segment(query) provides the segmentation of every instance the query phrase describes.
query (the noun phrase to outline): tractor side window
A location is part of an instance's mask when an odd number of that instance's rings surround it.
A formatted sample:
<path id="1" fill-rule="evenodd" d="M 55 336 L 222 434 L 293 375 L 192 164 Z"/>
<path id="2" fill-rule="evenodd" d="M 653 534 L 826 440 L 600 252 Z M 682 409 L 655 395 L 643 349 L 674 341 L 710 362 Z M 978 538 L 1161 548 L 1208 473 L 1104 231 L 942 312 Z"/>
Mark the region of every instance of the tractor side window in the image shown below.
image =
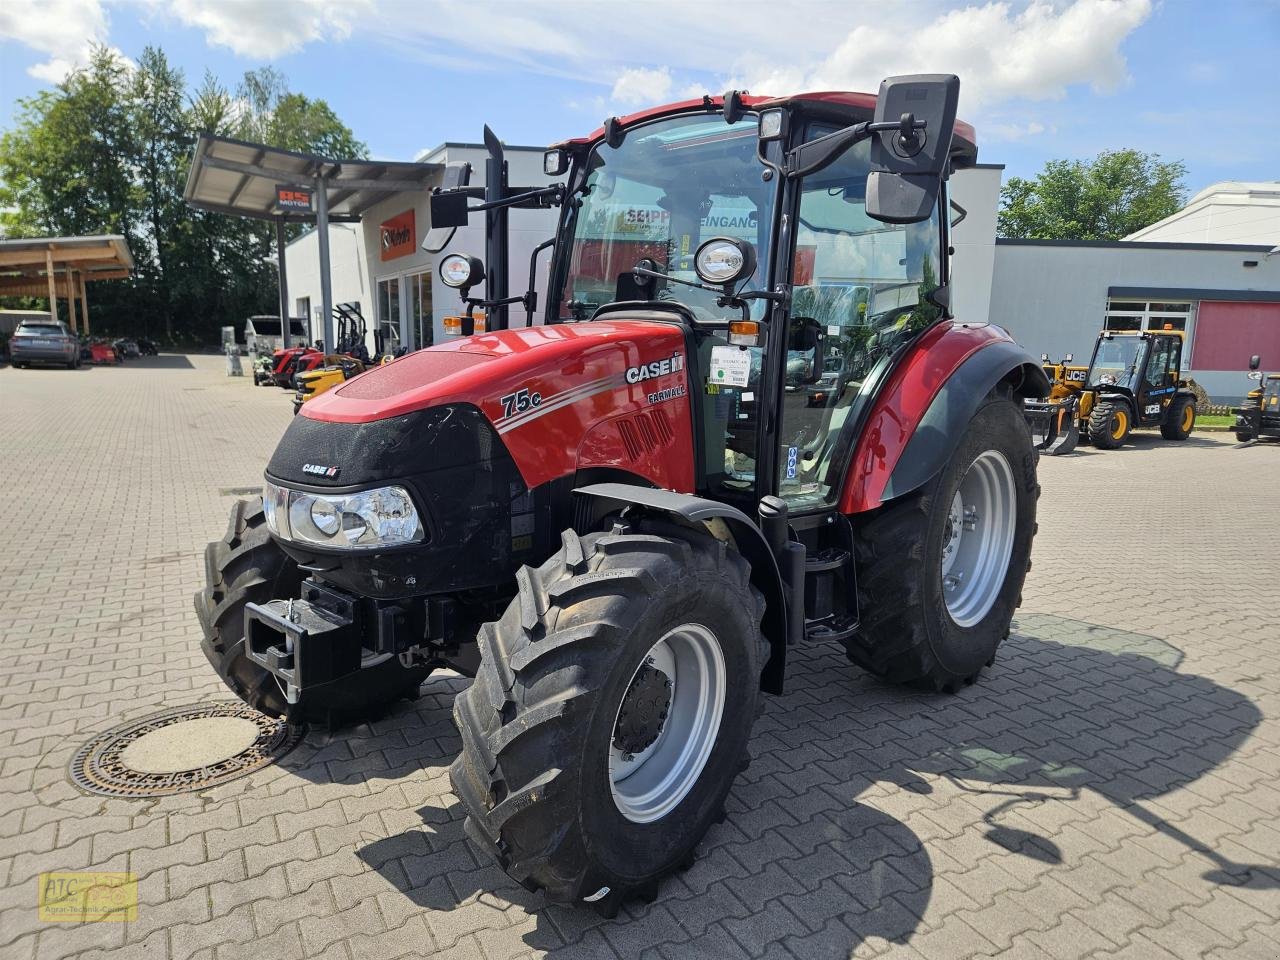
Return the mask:
<path id="1" fill-rule="evenodd" d="M 1173 352 L 1173 343 L 1168 340 L 1161 340 L 1153 347 L 1151 356 L 1147 366 L 1146 379 L 1150 388 L 1159 389 L 1173 384 L 1173 378 L 1170 373 L 1170 368 Z"/>
<path id="2" fill-rule="evenodd" d="M 837 438 L 844 424 L 866 400 L 861 389 L 871 374 L 902 346 L 940 318 L 942 311 L 925 299 L 937 287 L 940 274 L 940 225 L 937 215 L 914 225 L 887 224 L 867 216 L 864 206 L 871 145 L 864 141 L 830 167 L 806 179 L 801 193 L 792 274 L 792 325 L 815 324 L 821 337 L 817 350 L 789 350 L 786 360 L 778 474 L 779 493 L 797 506 L 818 505 L 834 499 L 841 478 L 831 476 Z M 830 131 L 814 130 L 815 137 Z"/>

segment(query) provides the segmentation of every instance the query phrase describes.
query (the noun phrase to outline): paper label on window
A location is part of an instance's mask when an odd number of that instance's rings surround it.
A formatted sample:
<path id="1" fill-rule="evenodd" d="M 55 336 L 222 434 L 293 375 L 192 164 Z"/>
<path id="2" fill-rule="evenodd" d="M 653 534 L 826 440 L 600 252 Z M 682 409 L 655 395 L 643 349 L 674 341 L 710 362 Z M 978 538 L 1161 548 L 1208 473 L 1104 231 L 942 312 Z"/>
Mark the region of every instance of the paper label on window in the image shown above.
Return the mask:
<path id="1" fill-rule="evenodd" d="M 745 387 L 749 380 L 751 356 L 750 351 L 733 346 L 713 346 L 711 353 L 710 367 L 708 373 L 708 382 L 722 386 Z"/>

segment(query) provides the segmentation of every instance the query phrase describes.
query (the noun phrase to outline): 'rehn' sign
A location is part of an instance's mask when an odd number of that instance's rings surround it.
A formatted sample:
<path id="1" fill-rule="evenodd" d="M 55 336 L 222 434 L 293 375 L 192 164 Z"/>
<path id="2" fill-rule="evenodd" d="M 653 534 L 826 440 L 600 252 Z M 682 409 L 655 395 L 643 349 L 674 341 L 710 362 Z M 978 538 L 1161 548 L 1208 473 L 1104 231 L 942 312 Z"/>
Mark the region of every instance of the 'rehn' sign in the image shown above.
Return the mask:
<path id="1" fill-rule="evenodd" d="M 410 209 L 380 224 L 380 260 L 387 261 L 411 254 L 415 251 L 416 231 L 415 211 Z"/>

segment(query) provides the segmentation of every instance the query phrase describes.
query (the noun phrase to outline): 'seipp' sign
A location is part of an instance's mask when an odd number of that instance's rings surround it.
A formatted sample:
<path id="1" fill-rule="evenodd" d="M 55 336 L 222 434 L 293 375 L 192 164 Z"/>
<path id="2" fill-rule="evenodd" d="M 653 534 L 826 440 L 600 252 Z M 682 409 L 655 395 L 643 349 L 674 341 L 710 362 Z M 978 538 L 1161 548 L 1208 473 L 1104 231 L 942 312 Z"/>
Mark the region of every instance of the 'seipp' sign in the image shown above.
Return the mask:
<path id="1" fill-rule="evenodd" d="M 410 209 L 380 224 L 380 260 L 387 261 L 413 253 L 415 249 L 416 233 L 415 209 Z"/>
<path id="2" fill-rule="evenodd" d="M 277 185 L 276 191 L 277 199 L 277 207 L 283 212 L 310 212 L 312 208 L 312 191 L 304 188 L 282 185 Z"/>

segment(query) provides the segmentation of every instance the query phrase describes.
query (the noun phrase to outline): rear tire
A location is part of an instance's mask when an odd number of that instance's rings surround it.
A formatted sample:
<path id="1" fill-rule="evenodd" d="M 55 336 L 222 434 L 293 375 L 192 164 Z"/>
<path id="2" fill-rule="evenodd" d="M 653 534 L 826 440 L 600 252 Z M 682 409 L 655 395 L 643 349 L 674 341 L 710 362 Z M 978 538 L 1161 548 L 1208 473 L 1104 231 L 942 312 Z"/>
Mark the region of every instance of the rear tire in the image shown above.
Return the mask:
<path id="1" fill-rule="evenodd" d="M 697 529 L 654 522 L 638 533 L 564 533 L 562 549 L 540 567 L 518 571 L 518 594 L 501 618 L 480 629 L 481 662 L 474 684 L 455 700 L 454 719 L 462 735 L 463 750 L 450 769 L 451 782 L 467 813 L 466 832 L 518 882 L 559 902 L 588 902 L 610 917 L 629 895 L 652 899 L 662 877 L 691 863 L 696 846 L 712 823 L 723 818 L 723 802 L 744 761 L 768 645 L 759 629 L 764 599 L 750 584 L 748 563 L 730 546 Z M 688 634 L 714 652 L 704 678 L 718 679 L 720 698 L 681 714 L 681 694 L 700 689 L 697 661 L 675 659 L 663 666 L 662 642 Z M 654 725 L 635 741 L 635 717 Z M 688 736 L 664 738 L 687 723 Z M 619 764 L 641 763 L 628 777 Z M 663 706 L 662 679 L 671 680 Z"/>
<path id="2" fill-rule="evenodd" d="M 376 715 L 401 698 L 415 699 L 419 687 L 431 670 L 426 667 L 405 668 L 395 656 L 366 668 L 321 689 L 304 693 L 301 704 L 289 706 L 276 678 L 244 655 L 244 604 L 299 596 L 303 576 L 294 562 L 269 535 L 261 501 L 239 500 L 233 508 L 225 536 L 208 544 L 205 551 L 206 587 L 195 594 L 195 609 L 203 631 L 202 650 L 229 689 L 250 706 L 270 716 L 289 716 L 335 727 Z"/>
<path id="3" fill-rule="evenodd" d="M 1102 401 L 1094 406 L 1089 416 L 1088 429 L 1090 441 L 1098 449 L 1116 449 L 1128 440 L 1132 426 L 1132 416 L 1129 406 L 1122 401 Z"/>
<path id="4" fill-rule="evenodd" d="M 998 646 L 1008 635 L 1013 612 L 1019 606 L 1036 527 L 1037 455 L 1019 406 L 1009 399 L 991 398 L 975 414 L 948 463 L 921 489 L 852 519 L 859 607 L 863 617 L 858 630 L 845 644 L 849 660 L 885 680 L 949 693 L 975 681 L 983 666 L 992 663 Z M 972 469 L 1004 478 L 1000 486 L 1011 501 L 1003 511 L 990 511 L 990 520 L 975 510 L 973 533 L 982 545 L 1004 538 L 994 552 L 977 556 L 1000 559 L 997 566 L 972 565 L 958 551 L 950 572 L 971 573 L 987 586 L 972 594 L 950 595 L 943 582 L 948 573 L 947 549 L 958 549 L 952 506 L 960 498 L 964 521 L 959 543 L 968 535 L 968 504 L 983 502 L 971 486 Z"/>
<path id="5" fill-rule="evenodd" d="M 1174 399 L 1166 413 L 1160 428 L 1163 439 L 1178 441 L 1186 440 L 1193 431 L 1196 417 L 1196 406 L 1193 398 L 1186 396 L 1181 396 Z"/>

